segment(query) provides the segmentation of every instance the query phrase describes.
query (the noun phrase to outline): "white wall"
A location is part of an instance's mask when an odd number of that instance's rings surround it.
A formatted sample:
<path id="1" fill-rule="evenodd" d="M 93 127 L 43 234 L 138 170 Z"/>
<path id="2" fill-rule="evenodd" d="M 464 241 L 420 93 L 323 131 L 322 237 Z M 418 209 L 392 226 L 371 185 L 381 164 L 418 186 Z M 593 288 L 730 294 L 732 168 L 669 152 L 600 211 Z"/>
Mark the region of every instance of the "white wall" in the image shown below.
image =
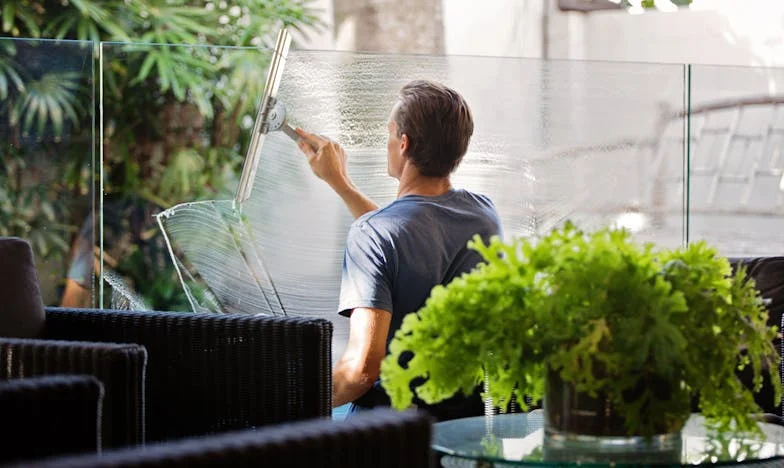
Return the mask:
<path id="1" fill-rule="evenodd" d="M 525 57 L 543 57 L 543 16 L 545 5 L 549 5 L 547 47 L 549 58 L 735 65 L 750 66 L 784 66 L 784 0 L 694 0 L 692 6 L 673 13 L 650 11 L 637 15 L 621 11 L 601 11 L 588 14 L 558 11 L 553 0 L 442 0 L 445 46 L 447 55 L 471 55 Z M 335 26 L 333 0 L 313 0 L 312 4 L 327 25 L 320 32 L 311 34 L 309 40 L 299 40 L 299 46 L 306 49 L 345 50 L 353 47 L 350 24 Z"/>
<path id="2" fill-rule="evenodd" d="M 556 58 L 703 64 L 784 66 L 784 2 L 779 0 L 695 0 L 691 7 L 668 13 L 653 10 L 637 15 L 621 10 L 600 11 L 588 14 L 559 11 L 553 1 L 529 0 L 442 0 L 447 54 L 529 57 L 542 57 L 542 18 L 545 3 L 549 4 L 547 48 L 549 57 Z"/>
<path id="3" fill-rule="evenodd" d="M 630 15 L 623 12 L 600 12 L 585 16 L 583 35 L 585 46 L 581 58 L 598 59 L 754 66 L 784 66 L 784 2 L 777 0 L 746 0 L 742 1 L 718 0 L 696 0 L 693 8 L 681 10 L 675 13 L 649 12 L 639 15 Z"/>
<path id="4" fill-rule="evenodd" d="M 521 57 L 540 57 L 542 46 L 542 37 L 541 30 L 542 24 L 543 2 L 539 0 L 520 1 L 516 0 L 443 0 L 443 17 L 446 53 L 450 55 L 514 56 Z"/>

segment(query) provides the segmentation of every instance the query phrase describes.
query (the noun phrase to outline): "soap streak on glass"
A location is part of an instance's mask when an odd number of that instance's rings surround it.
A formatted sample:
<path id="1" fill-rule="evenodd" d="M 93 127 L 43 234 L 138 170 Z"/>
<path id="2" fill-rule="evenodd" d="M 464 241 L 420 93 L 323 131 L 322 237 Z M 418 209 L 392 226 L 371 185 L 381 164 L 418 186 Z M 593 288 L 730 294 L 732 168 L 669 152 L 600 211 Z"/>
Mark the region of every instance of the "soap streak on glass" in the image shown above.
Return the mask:
<path id="1" fill-rule="evenodd" d="M 670 166 L 683 166 L 683 144 L 653 148 L 663 100 L 676 110 L 683 100 L 682 70 L 679 66 L 552 61 L 500 58 L 408 56 L 331 52 L 292 51 L 289 55 L 278 94 L 292 124 L 337 140 L 347 149 L 349 174 L 362 191 L 382 206 L 395 199 L 397 185 L 387 174 L 386 151 L 388 117 L 400 87 L 412 79 L 427 78 L 443 82 L 463 93 L 474 113 L 475 129 L 469 151 L 453 179 L 453 185 L 489 195 L 495 203 L 502 220 L 505 236 L 533 236 L 544 232 L 570 218 L 588 228 L 614 223 L 618 216 L 631 210 L 656 210 L 652 222 L 635 233 L 639 238 L 676 246 L 682 242 L 683 205 L 679 201 L 653 206 L 651 194 L 656 192 L 646 171 L 655 155 Z M 345 239 L 353 217 L 327 185 L 312 174 L 306 159 L 293 141 L 281 132 L 271 132 L 265 137 L 251 195 L 238 212 L 230 200 L 181 204 L 161 214 L 158 221 L 185 272 L 206 284 L 208 293 L 200 296 L 213 298 L 224 312 L 300 315 L 327 318 L 335 324 L 333 359 L 342 354 L 348 335 L 348 320 L 336 315 Z M 194 310 L 214 309 L 193 292 L 189 295 Z M 600 111 L 613 108 L 613 119 L 596 118 Z"/>

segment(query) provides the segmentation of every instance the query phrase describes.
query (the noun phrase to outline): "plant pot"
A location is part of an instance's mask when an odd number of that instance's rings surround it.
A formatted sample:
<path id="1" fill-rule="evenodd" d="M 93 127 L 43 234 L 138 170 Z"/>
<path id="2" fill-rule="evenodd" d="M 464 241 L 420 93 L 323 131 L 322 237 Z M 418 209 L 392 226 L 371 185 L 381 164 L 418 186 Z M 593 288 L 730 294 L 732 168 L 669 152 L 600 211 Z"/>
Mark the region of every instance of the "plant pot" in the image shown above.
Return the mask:
<path id="1" fill-rule="evenodd" d="M 654 461 L 661 462 L 678 462 L 681 457 L 681 439 L 680 434 L 683 424 L 671 427 L 658 428 L 655 435 L 647 437 L 628 433 L 624 420 L 615 410 L 607 395 L 599 393 L 594 397 L 576 390 L 572 384 L 564 381 L 558 372 L 548 370 L 543 408 L 545 419 L 544 454 L 545 460 L 558 461 L 575 461 L 604 463 L 609 462 L 624 462 L 641 463 Z"/>

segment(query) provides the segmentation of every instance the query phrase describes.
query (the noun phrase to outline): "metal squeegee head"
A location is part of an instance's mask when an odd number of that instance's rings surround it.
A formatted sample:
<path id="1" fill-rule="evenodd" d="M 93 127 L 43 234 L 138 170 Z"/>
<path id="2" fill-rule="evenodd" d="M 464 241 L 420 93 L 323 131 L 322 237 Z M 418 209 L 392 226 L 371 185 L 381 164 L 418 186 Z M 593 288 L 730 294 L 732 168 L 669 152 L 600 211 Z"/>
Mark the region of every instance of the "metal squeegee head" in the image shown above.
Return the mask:
<path id="1" fill-rule="evenodd" d="M 253 187 L 256 172 L 259 162 L 260 150 L 269 127 L 267 120 L 269 112 L 275 105 L 278 91 L 291 41 L 291 36 L 285 27 L 279 31 L 269 67 L 265 87 L 263 91 L 257 115 L 254 124 L 249 145 L 244 162 L 239 184 L 235 197 L 235 202 L 240 205 L 249 198 Z"/>

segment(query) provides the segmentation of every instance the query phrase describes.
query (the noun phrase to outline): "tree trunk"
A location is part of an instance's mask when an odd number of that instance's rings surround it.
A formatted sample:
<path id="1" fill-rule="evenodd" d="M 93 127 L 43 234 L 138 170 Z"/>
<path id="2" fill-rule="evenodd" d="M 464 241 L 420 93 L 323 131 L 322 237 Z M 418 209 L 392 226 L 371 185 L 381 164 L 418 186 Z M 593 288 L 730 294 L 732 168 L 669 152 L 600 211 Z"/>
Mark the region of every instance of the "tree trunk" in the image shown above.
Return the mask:
<path id="1" fill-rule="evenodd" d="M 335 32 L 342 49 L 401 53 L 444 54 L 444 31 L 442 17 L 442 0 L 334 0 Z"/>

